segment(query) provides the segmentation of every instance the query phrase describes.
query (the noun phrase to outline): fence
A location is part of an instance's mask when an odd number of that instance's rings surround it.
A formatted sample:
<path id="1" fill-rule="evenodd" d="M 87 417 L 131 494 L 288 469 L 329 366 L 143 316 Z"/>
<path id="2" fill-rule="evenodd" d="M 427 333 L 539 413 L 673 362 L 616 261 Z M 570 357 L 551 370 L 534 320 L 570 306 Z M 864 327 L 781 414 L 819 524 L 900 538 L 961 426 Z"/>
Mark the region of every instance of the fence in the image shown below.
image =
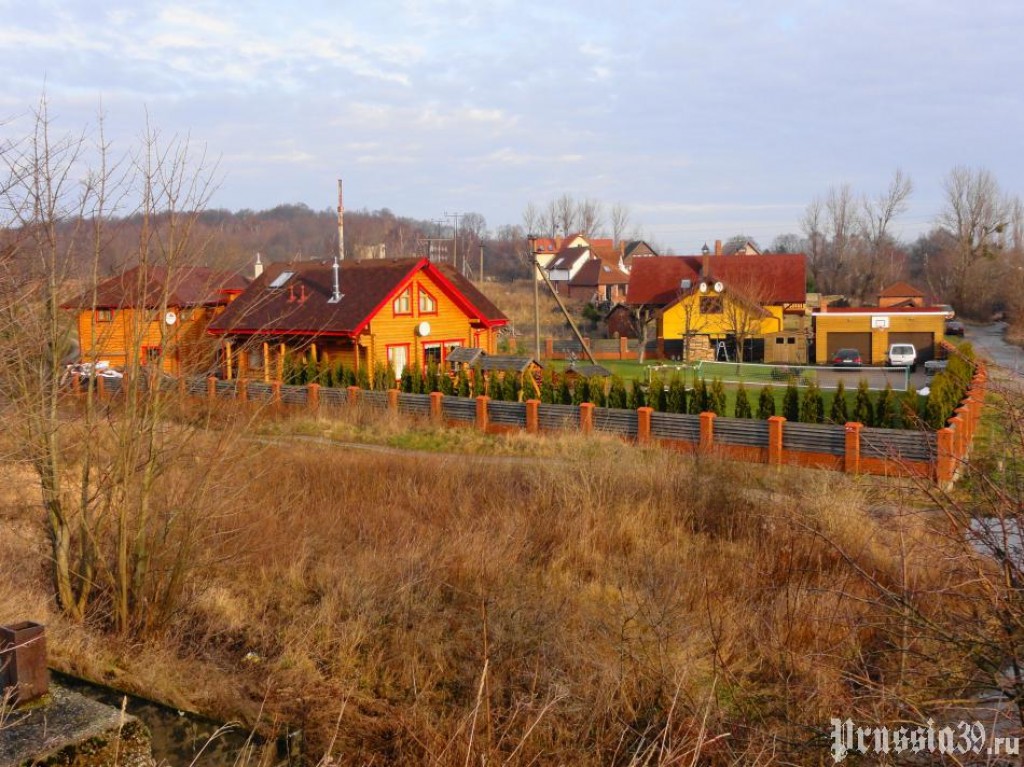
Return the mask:
<path id="1" fill-rule="evenodd" d="M 561 430 L 613 434 L 641 444 L 657 444 L 688 452 L 714 453 L 733 459 L 776 465 L 797 465 L 864 474 L 926 477 L 944 485 L 953 481 L 968 455 L 980 417 L 987 380 L 986 368 L 980 364 L 964 399 L 945 427 L 936 432 L 865 427 L 858 423 L 834 424 L 811 424 L 792 422 L 776 415 L 766 421 L 718 416 L 712 412 L 698 415 L 663 413 L 644 407 L 633 410 L 596 407 L 592 404 L 572 405 L 494 401 L 484 395 L 474 399 L 435 394 L 413 394 L 390 391 L 327 388 L 314 384 L 307 386 L 283 386 L 279 383 L 221 381 L 216 379 L 182 379 L 176 384 L 182 393 L 214 400 L 235 398 L 279 409 L 286 405 L 313 410 L 360 406 L 431 419 L 437 423 L 468 424 L 489 432 L 524 430 L 531 433 Z M 97 384 L 101 396 L 112 397 L 126 388 L 119 379 L 115 384 L 101 379 Z"/>

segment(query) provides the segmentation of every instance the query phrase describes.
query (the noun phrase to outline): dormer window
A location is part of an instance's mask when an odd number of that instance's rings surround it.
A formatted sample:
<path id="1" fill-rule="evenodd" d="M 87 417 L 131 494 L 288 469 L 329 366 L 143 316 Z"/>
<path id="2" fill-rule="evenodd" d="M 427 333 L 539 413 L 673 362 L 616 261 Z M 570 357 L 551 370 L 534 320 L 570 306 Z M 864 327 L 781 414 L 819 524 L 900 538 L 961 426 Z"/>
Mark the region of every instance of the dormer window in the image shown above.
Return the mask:
<path id="1" fill-rule="evenodd" d="M 396 297 L 393 302 L 393 311 L 395 315 L 408 315 L 412 314 L 411 303 L 411 287 L 408 287 Z"/>
<path id="2" fill-rule="evenodd" d="M 437 301 L 431 294 L 421 287 L 420 286 L 418 293 L 418 298 L 419 314 L 437 314 Z"/>

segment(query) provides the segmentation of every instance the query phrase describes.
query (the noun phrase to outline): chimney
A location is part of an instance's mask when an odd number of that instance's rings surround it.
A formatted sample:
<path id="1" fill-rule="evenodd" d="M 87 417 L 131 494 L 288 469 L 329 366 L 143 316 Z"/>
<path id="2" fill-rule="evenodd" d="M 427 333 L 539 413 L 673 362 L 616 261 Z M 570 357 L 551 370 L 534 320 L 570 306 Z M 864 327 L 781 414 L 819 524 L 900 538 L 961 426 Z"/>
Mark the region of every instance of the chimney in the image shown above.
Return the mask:
<path id="1" fill-rule="evenodd" d="M 709 249 L 706 241 L 701 250 L 702 256 L 701 277 L 706 277 L 710 274 L 709 259 Z"/>
<path id="2" fill-rule="evenodd" d="M 304 283 L 300 283 L 300 295 L 298 299 L 299 303 L 303 303 L 307 300 L 308 296 L 306 292 Z"/>
<path id="3" fill-rule="evenodd" d="M 340 302 L 344 295 L 340 291 L 340 264 L 339 259 L 336 255 L 332 266 L 333 278 L 333 289 L 332 296 L 328 302 L 335 304 Z"/>
<path id="4" fill-rule="evenodd" d="M 254 266 L 254 279 L 258 278 L 262 275 L 263 271 L 263 265 L 261 259 L 261 255 L 258 251 L 256 255 L 256 260 Z"/>
<path id="5" fill-rule="evenodd" d="M 723 247 L 721 239 L 715 239 L 715 249 L 714 254 L 717 256 L 721 256 L 723 253 Z"/>
<path id="6" fill-rule="evenodd" d="M 296 299 L 294 291 L 294 283 L 289 285 L 289 296 L 288 303 L 294 303 Z"/>
<path id="7" fill-rule="evenodd" d="M 338 179 L 338 206 L 337 210 L 338 224 L 338 256 L 339 260 L 344 260 L 344 239 L 343 216 L 344 211 L 343 204 L 343 199 L 342 180 Z M 337 295 L 337 288 L 335 292 Z"/>

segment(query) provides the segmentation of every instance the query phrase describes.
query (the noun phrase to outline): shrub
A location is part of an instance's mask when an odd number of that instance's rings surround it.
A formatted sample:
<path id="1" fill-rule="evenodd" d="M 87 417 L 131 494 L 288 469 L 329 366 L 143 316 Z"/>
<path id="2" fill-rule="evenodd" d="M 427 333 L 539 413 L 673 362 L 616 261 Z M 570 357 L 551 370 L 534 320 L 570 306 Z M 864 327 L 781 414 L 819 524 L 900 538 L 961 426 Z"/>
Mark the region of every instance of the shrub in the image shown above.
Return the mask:
<path id="1" fill-rule="evenodd" d="M 403 369 L 403 371 L 400 377 L 399 386 L 400 391 L 407 393 L 412 392 L 412 371 L 410 365 L 406 365 Z"/>
<path id="2" fill-rule="evenodd" d="M 439 390 L 439 373 L 437 364 L 435 360 L 431 359 L 428 363 L 424 380 L 424 393 L 431 393 Z"/>
<path id="3" fill-rule="evenodd" d="M 810 381 L 805 388 L 802 400 L 800 412 L 800 420 L 806 423 L 822 423 L 824 420 L 824 404 L 822 394 L 820 389 L 814 381 Z"/>
<path id="4" fill-rule="evenodd" d="M 926 400 L 924 410 L 924 421 L 931 429 L 939 429 L 945 427 L 947 419 L 951 416 L 962 398 L 963 390 L 958 379 L 947 370 L 934 376 L 929 388 L 929 394 Z"/>
<path id="5" fill-rule="evenodd" d="M 867 426 L 876 426 L 876 421 L 874 415 L 874 410 L 871 396 L 867 380 L 862 377 L 859 382 L 855 397 L 853 413 L 852 414 L 853 420 Z"/>
<path id="6" fill-rule="evenodd" d="M 612 376 L 607 398 L 607 407 L 623 409 L 627 408 L 628 402 L 627 393 L 624 382 L 619 376 Z"/>
<path id="7" fill-rule="evenodd" d="M 840 380 L 835 390 L 829 414 L 829 420 L 834 423 L 840 424 L 844 424 L 849 420 L 845 386 L 842 380 Z"/>
<path id="8" fill-rule="evenodd" d="M 455 380 L 446 372 L 440 373 L 439 382 L 439 389 L 444 395 L 449 396 L 455 394 Z"/>
<path id="9" fill-rule="evenodd" d="M 884 428 L 898 428 L 900 425 L 899 419 L 898 404 L 894 393 L 892 389 L 891 384 L 887 383 L 886 387 L 879 395 L 876 401 L 874 417 L 875 425 Z"/>
<path id="10" fill-rule="evenodd" d="M 356 375 L 355 385 L 362 389 L 370 389 L 370 379 L 367 367 L 365 365 L 361 367 Z"/>
<path id="11" fill-rule="evenodd" d="M 474 368 L 472 378 L 472 396 L 476 397 L 481 396 L 486 394 L 487 385 L 486 376 L 479 365 Z"/>
<path id="12" fill-rule="evenodd" d="M 552 370 L 548 369 L 541 372 L 540 395 L 541 402 L 552 405 L 555 401 L 555 395 L 554 374 Z"/>
<path id="13" fill-rule="evenodd" d="M 590 401 L 597 407 L 605 407 L 606 400 L 605 389 L 605 380 L 600 376 L 595 376 L 590 379 L 589 385 L 590 391 Z"/>
<path id="14" fill-rule="evenodd" d="M 681 376 L 675 374 L 670 381 L 666 398 L 666 411 L 673 413 L 686 413 L 687 393 L 684 382 Z"/>
<path id="15" fill-rule="evenodd" d="M 706 380 L 703 377 L 696 381 L 693 389 L 690 393 L 688 408 L 689 414 L 698 414 L 702 412 L 707 412 L 710 408 L 710 394 Z"/>
<path id="16" fill-rule="evenodd" d="M 708 410 L 723 417 L 726 413 L 726 407 L 727 399 L 722 381 L 716 377 L 713 380 L 708 392 Z"/>
<path id="17" fill-rule="evenodd" d="M 745 387 L 741 381 L 736 390 L 734 409 L 734 416 L 738 418 L 752 418 L 752 410 Z"/>
<path id="18" fill-rule="evenodd" d="M 557 403 L 562 404 L 569 405 L 573 403 L 573 390 L 570 388 L 568 380 L 565 375 L 562 375 L 560 379 L 557 394 Z"/>
<path id="19" fill-rule="evenodd" d="M 511 402 L 519 402 L 521 389 L 520 377 L 516 372 L 509 371 L 505 373 L 503 380 L 503 400 Z"/>
<path id="20" fill-rule="evenodd" d="M 590 387 L 589 380 L 585 378 L 578 378 L 574 383 L 572 398 L 572 404 L 577 405 L 590 401 Z"/>
<path id="21" fill-rule="evenodd" d="M 775 400 L 774 395 L 770 387 L 766 385 L 762 387 L 758 401 L 758 410 L 757 417 L 762 420 L 766 420 L 775 415 Z"/>
<path id="22" fill-rule="evenodd" d="M 800 399 L 799 392 L 795 383 L 791 380 L 787 386 L 783 399 L 782 410 L 782 415 L 789 421 L 795 422 L 800 420 Z"/>
<path id="23" fill-rule="evenodd" d="M 666 411 L 666 399 L 665 386 L 660 376 L 656 375 L 652 375 L 648 393 L 648 405 L 655 410 L 662 412 Z"/>
<path id="24" fill-rule="evenodd" d="M 647 398 L 644 390 L 639 380 L 633 379 L 630 394 L 630 401 L 629 408 L 634 409 L 647 406 Z"/>
<path id="25" fill-rule="evenodd" d="M 469 397 L 472 391 L 471 387 L 470 378 L 464 366 L 461 366 L 459 372 L 457 382 L 457 395 L 461 397 Z"/>

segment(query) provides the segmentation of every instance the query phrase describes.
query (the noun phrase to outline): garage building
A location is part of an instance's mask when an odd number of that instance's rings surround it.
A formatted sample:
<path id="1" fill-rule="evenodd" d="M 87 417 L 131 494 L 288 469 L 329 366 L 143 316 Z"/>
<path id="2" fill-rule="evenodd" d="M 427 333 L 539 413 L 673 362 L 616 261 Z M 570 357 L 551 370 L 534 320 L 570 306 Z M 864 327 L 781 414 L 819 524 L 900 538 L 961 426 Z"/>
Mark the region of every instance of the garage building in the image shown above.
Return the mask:
<path id="1" fill-rule="evenodd" d="M 912 343 L 917 351 L 919 363 L 933 359 L 944 336 L 945 324 L 945 311 L 939 307 L 866 307 L 826 308 L 813 314 L 815 341 L 815 361 L 819 364 L 827 364 L 839 348 L 854 348 L 859 351 L 865 364 L 883 365 L 889 346 L 894 343 Z"/>

